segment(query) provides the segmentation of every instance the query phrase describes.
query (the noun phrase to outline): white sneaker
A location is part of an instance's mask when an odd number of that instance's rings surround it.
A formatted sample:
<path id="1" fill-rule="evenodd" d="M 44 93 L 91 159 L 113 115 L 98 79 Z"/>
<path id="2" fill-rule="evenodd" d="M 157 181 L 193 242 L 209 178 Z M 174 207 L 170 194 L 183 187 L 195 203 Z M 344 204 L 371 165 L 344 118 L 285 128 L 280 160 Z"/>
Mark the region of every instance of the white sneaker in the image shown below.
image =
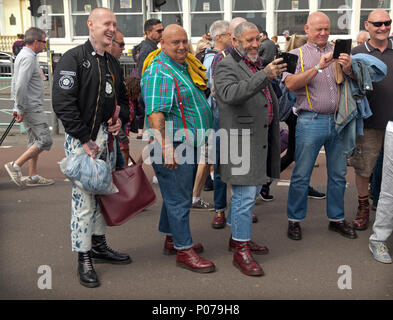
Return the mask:
<path id="1" fill-rule="evenodd" d="M 383 242 L 375 241 L 370 241 L 369 244 L 369 248 L 373 255 L 375 259 L 376 260 L 382 263 L 384 263 L 388 264 L 392 263 L 392 260 L 389 254 L 387 246 Z"/>
<path id="2" fill-rule="evenodd" d="M 22 175 L 21 170 L 18 170 L 13 167 L 13 163 L 11 162 L 9 162 L 4 166 L 9 175 L 14 183 L 20 187 L 22 187 L 24 186 L 24 182 L 22 180 Z"/>
<path id="3" fill-rule="evenodd" d="M 33 179 L 30 177 L 28 177 L 25 181 L 26 186 L 32 187 L 37 186 L 42 186 L 51 185 L 55 183 L 56 182 L 52 179 L 49 179 L 42 177 L 38 175 L 38 177 L 37 179 Z"/>

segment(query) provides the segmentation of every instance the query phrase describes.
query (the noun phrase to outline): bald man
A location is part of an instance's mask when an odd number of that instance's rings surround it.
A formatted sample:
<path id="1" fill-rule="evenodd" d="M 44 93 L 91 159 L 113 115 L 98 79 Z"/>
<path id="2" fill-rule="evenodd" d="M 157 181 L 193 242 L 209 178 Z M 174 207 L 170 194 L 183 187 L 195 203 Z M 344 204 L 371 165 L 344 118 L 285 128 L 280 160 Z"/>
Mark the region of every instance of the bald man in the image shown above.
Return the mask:
<path id="1" fill-rule="evenodd" d="M 186 61 L 189 45 L 187 35 L 184 29 L 178 25 L 171 24 L 165 28 L 160 42 L 162 50 L 142 75 L 141 82 L 142 95 L 146 105 L 146 112 L 149 128 L 154 129 L 155 143 L 151 144 L 152 150 L 153 167 L 159 183 L 163 201 L 159 225 L 159 231 L 166 236 L 164 246 L 164 254 L 177 255 L 176 260 L 177 266 L 199 273 L 206 273 L 215 271 L 215 266 L 213 262 L 204 259 L 197 254 L 203 251 L 203 246 L 199 243 L 194 245 L 190 231 L 189 214 L 192 202 L 192 193 L 197 166 L 199 161 L 196 157 L 198 147 L 204 144 L 204 136 L 207 129 L 211 128 L 212 122 L 212 113 L 203 91 L 195 85 L 188 72 Z M 179 162 L 177 158 L 187 156 L 187 162 Z M 185 148 L 185 154 L 178 154 L 182 148 Z M 188 135 L 185 135 L 184 131 L 188 129 Z M 179 94 L 182 101 L 182 106 L 179 100 Z"/>
<path id="2" fill-rule="evenodd" d="M 89 29 L 89 39 L 83 44 L 66 52 L 56 67 L 53 84 L 53 107 L 56 114 L 63 124 L 65 129 L 65 151 L 67 156 L 80 152 L 84 152 L 93 158 L 98 157 L 102 159 L 109 157 L 110 165 L 115 169 L 116 158 L 117 140 L 112 137 L 118 134 L 122 124 L 128 121 L 129 116 L 128 105 L 122 72 L 116 58 L 106 52 L 106 48 L 110 46 L 116 31 L 116 19 L 114 14 L 111 10 L 104 8 L 96 8 L 91 13 L 87 21 L 87 25 Z M 131 263 L 130 255 L 117 253 L 107 245 L 105 236 L 106 224 L 99 207 L 94 194 L 88 193 L 73 184 L 72 189 L 71 232 L 72 250 L 78 253 L 78 270 L 79 280 L 82 285 L 90 288 L 100 286 L 99 280 L 93 266 L 92 261 L 119 264 Z M 116 122 L 111 120 L 115 110 L 120 108 L 120 115 Z M 105 151 L 109 140 L 114 141 L 113 148 L 109 147 L 109 156 Z"/>
<path id="3" fill-rule="evenodd" d="M 353 239 L 357 237 L 356 233 L 351 225 L 344 220 L 344 195 L 346 184 L 346 158 L 343 151 L 344 146 L 335 129 L 334 113 L 336 108 L 338 89 L 335 79 L 334 69 L 333 48 L 328 41 L 330 30 L 330 20 L 323 12 L 315 12 L 310 14 L 304 28 L 309 40 L 305 45 L 289 52 L 299 56 L 298 62 L 295 74 L 284 73 L 282 80 L 290 91 L 295 94 L 297 103 L 296 111 L 298 115 L 296 130 L 295 167 L 292 174 L 287 203 L 288 229 L 287 236 L 293 240 L 299 240 L 303 237 L 300 223 L 306 218 L 307 208 L 308 187 L 315 161 L 322 146 L 325 148 L 328 180 L 327 185 L 327 215 L 329 222 L 329 230 L 337 232 L 343 236 Z M 351 74 L 351 57 L 347 54 L 341 54 L 337 60 L 345 74 Z"/>
<path id="4" fill-rule="evenodd" d="M 387 76 L 381 81 L 377 83 L 373 83 L 373 90 L 367 92 L 367 97 L 372 112 L 372 116 L 364 120 L 364 135 L 357 137 L 354 156 L 350 159 L 350 163 L 354 167 L 356 175 L 356 183 L 358 194 L 358 208 L 356 216 L 353 222 L 356 229 L 364 230 L 368 227 L 369 217 L 369 204 L 368 187 L 369 179 L 384 143 L 385 129 L 389 121 L 393 120 L 393 90 L 390 88 L 393 81 L 393 40 L 389 38 L 391 30 L 391 17 L 387 11 L 380 9 L 371 12 L 365 22 L 365 28 L 369 33 L 370 39 L 361 45 L 353 48 L 352 54 L 362 53 L 371 55 L 383 61 L 387 66 Z M 372 238 L 375 242 L 384 241 L 381 236 Z M 391 213 L 391 205 L 389 210 Z"/>

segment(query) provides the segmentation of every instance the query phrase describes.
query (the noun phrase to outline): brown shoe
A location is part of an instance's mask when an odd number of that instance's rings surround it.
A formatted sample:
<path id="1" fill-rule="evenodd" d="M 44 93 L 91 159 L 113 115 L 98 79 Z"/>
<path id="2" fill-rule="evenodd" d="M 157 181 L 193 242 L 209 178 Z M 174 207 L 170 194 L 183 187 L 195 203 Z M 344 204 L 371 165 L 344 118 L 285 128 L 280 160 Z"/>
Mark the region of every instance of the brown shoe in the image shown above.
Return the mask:
<path id="1" fill-rule="evenodd" d="M 168 255 L 174 255 L 178 252 L 177 251 L 174 247 L 173 237 L 171 236 L 166 236 L 166 238 L 164 244 L 163 254 Z M 203 252 L 203 247 L 201 243 L 198 243 L 193 246 L 193 248 L 197 254 Z"/>
<path id="2" fill-rule="evenodd" d="M 226 222 L 225 213 L 224 211 L 220 212 L 216 212 L 215 216 L 212 223 L 212 227 L 216 229 L 220 229 L 225 227 Z"/>
<path id="3" fill-rule="evenodd" d="M 267 247 L 262 245 L 258 245 L 258 244 L 250 240 L 251 241 L 248 241 L 250 249 L 250 251 L 254 254 L 261 255 L 270 253 Z M 236 245 L 235 241 L 231 237 L 229 241 L 229 251 L 234 252 L 236 251 Z"/>
<path id="4" fill-rule="evenodd" d="M 369 218 L 369 208 L 368 206 L 366 207 L 358 207 L 358 210 L 355 218 L 352 222 L 353 228 L 357 230 L 366 230 L 368 226 Z"/>
<path id="5" fill-rule="evenodd" d="M 201 273 L 207 273 L 215 271 L 215 266 L 213 262 L 206 260 L 201 257 L 195 252 L 193 248 L 185 250 L 178 250 L 177 255 L 176 262 L 177 266 L 196 272 Z"/>
<path id="6" fill-rule="evenodd" d="M 260 266 L 254 259 L 250 251 L 249 242 L 241 242 L 233 240 L 235 242 L 236 248 L 233 259 L 233 265 L 237 268 L 244 274 L 251 276 L 264 276 L 264 271 Z"/>

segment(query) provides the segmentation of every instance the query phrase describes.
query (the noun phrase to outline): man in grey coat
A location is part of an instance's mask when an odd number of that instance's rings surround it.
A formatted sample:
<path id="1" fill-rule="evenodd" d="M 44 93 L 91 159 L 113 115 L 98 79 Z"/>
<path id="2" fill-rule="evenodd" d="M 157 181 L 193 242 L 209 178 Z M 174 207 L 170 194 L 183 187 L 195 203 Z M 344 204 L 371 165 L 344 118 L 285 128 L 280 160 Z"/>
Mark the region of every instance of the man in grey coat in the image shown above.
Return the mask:
<path id="1" fill-rule="evenodd" d="M 279 179 L 280 169 L 280 153 L 278 103 L 270 82 L 286 69 L 286 64 L 280 64 L 282 59 L 275 60 L 263 69 L 258 54 L 258 50 L 260 43 L 260 36 L 256 25 L 249 22 L 244 22 L 236 27 L 232 41 L 234 51 L 218 64 L 215 73 L 214 81 L 216 98 L 218 102 L 220 119 L 220 139 L 221 143 L 219 171 L 222 179 L 228 184 L 232 184 L 233 195 L 227 222 L 231 226 L 232 234 L 229 244 L 230 251 L 234 251 L 233 265 L 245 274 L 252 276 L 260 276 L 264 274 L 263 270 L 253 258 L 252 254 L 264 254 L 269 253 L 267 247 L 258 245 L 251 241 L 252 213 L 256 198 L 261 189 L 261 185 L 266 181 L 267 166 L 270 166 L 271 176 Z M 268 160 L 268 147 L 271 152 Z"/>

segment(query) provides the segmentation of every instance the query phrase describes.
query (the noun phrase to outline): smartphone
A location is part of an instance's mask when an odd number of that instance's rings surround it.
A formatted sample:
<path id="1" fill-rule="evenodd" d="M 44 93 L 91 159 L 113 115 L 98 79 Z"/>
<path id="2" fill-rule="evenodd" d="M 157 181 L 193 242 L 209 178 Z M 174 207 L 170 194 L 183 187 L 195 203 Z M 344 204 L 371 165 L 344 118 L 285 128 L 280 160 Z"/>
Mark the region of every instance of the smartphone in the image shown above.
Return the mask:
<path id="1" fill-rule="evenodd" d="M 352 43 L 352 39 L 337 39 L 335 42 L 333 57 L 334 59 L 338 59 L 341 53 L 343 53 L 350 54 L 351 50 Z"/>
<path id="2" fill-rule="evenodd" d="M 285 52 L 281 52 L 277 57 L 277 59 L 279 58 L 283 58 L 283 59 L 282 63 L 286 63 L 287 65 L 287 70 L 286 72 L 294 74 L 295 73 L 298 59 L 298 57 L 297 55 Z"/>

